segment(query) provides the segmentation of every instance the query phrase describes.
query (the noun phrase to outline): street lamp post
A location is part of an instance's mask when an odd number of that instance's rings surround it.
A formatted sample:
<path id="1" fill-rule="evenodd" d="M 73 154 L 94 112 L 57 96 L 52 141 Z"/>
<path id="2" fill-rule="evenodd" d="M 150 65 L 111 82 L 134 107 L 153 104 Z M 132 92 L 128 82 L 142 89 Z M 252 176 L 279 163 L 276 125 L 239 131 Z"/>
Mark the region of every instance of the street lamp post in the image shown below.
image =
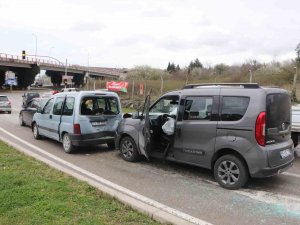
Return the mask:
<path id="1" fill-rule="evenodd" d="M 33 33 L 32 34 L 35 38 L 35 60 L 38 60 L 36 59 L 37 55 L 37 35 Z"/>

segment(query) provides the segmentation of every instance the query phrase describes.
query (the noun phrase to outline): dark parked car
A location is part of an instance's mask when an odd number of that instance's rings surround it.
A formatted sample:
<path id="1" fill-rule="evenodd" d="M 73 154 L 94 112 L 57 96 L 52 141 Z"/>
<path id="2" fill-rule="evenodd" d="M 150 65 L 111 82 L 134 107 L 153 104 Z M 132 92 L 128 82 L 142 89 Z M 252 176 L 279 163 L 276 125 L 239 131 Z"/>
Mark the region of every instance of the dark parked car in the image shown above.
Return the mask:
<path id="1" fill-rule="evenodd" d="M 245 185 L 249 177 L 264 177 L 276 175 L 286 170 L 291 166 L 294 159 L 294 147 L 291 138 L 291 100 L 287 91 L 277 88 L 269 88 L 250 83 L 248 84 L 210 84 L 188 85 L 182 90 L 166 93 L 150 107 L 150 94 L 146 99 L 143 115 L 133 114 L 132 118 L 125 114 L 124 119 L 120 122 L 117 132 L 116 146 L 120 149 L 123 159 L 127 161 L 136 161 L 141 154 L 148 158 L 155 157 L 202 167 L 213 170 L 216 181 L 223 187 L 230 189 L 236 189 Z"/>
<path id="2" fill-rule="evenodd" d="M 19 122 L 20 126 L 26 126 L 24 125 L 31 126 L 33 116 L 37 111 L 40 107 L 40 109 L 45 105 L 48 100 L 48 98 L 33 98 L 35 99 L 31 99 L 21 110 L 19 114 Z"/>
<path id="3" fill-rule="evenodd" d="M 41 95 L 37 92 L 27 92 L 25 93 L 24 93 L 22 97 L 23 97 L 22 105 L 23 107 L 27 105 L 30 100 L 34 98 L 39 98 L 40 96 Z"/>

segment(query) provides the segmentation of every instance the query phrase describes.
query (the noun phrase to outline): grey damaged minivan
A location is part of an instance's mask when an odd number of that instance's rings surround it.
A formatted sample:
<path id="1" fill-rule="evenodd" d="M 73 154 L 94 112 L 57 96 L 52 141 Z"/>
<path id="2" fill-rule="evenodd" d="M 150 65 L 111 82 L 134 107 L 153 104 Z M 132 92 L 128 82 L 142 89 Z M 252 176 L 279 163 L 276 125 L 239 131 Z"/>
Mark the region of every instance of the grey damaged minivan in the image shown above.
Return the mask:
<path id="1" fill-rule="evenodd" d="M 199 84 L 187 85 L 184 89 L 167 93 L 158 99 L 154 104 L 150 106 L 150 95 L 147 96 L 142 114 L 136 113 L 132 115 L 124 115 L 124 119 L 120 123 L 117 130 L 116 145 L 120 150 L 123 159 L 132 162 L 138 160 L 139 156 L 143 155 L 147 158 L 152 157 L 162 158 L 167 160 L 199 166 L 213 170 L 216 181 L 223 187 L 229 189 L 237 189 L 245 185 L 250 177 L 266 177 L 278 174 L 291 167 L 294 157 L 293 143 L 291 139 L 291 101 L 288 92 L 280 88 L 262 87 L 257 84 L 246 83 L 244 84 Z M 170 134 L 164 131 L 164 125 L 172 120 L 174 132 Z"/>

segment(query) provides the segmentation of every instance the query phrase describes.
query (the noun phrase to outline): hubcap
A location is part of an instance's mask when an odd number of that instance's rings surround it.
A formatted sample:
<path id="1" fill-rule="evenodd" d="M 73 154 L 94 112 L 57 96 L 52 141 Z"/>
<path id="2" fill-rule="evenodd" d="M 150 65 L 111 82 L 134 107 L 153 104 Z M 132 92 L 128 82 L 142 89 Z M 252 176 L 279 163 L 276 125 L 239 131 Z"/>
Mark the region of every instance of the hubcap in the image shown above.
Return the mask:
<path id="1" fill-rule="evenodd" d="M 129 158 L 132 156 L 134 150 L 133 145 L 131 142 L 132 141 L 125 140 L 122 145 L 122 155 L 123 153 L 124 157 Z"/>
<path id="2" fill-rule="evenodd" d="M 70 143 L 71 145 L 69 137 L 66 135 L 64 135 L 63 140 L 63 146 L 66 151 L 68 151 L 70 147 Z"/>
<path id="3" fill-rule="evenodd" d="M 239 179 L 240 175 L 240 171 L 238 167 L 234 162 L 230 161 L 224 161 L 218 165 L 218 175 L 222 182 L 227 185 L 234 185 Z"/>

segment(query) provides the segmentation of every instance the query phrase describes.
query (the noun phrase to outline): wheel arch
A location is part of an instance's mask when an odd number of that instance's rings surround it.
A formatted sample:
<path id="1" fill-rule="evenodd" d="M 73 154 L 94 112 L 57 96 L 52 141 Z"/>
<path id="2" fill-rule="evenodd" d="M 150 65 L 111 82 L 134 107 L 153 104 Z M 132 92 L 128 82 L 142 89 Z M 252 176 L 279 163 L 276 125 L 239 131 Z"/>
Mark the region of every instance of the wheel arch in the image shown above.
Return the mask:
<path id="1" fill-rule="evenodd" d="M 233 149 L 229 148 L 225 148 L 221 149 L 215 152 L 212 158 L 211 165 L 211 169 L 213 169 L 216 162 L 219 158 L 225 155 L 234 155 L 243 161 L 244 165 L 245 165 L 248 172 L 249 174 L 250 170 L 249 172 L 249 167 L 247 162 L 243 156 L 237 151 Z"/>
<path id="2" fill-rule="evenodd" d="M 117 145 L 118 149 L 120 149 L 120 145 L 123 138 L 128 137 L 129 137 L 134 141 L 136 146 L 139 153 L 140 154 L 141 154 L 138 143 L 136 142 L 135 138 L 131 136 L 131 135 L 127 133 L 123 133 L 120 137 L 118 143 L 117 142 L 118 146 Z"/>

